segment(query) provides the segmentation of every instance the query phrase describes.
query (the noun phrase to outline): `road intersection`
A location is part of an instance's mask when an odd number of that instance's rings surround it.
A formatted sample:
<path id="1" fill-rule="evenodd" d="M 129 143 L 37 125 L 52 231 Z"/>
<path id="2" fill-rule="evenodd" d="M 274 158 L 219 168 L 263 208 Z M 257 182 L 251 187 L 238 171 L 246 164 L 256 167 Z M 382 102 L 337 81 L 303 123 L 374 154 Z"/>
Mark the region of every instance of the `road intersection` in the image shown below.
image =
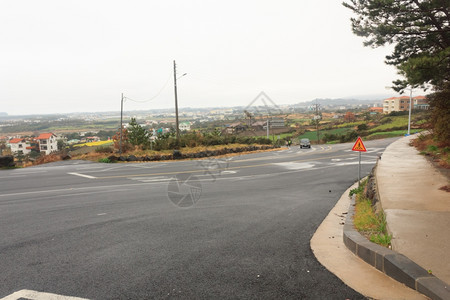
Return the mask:
<path id="1" fill-rule="evenodd" d="M 358 155 L 349 151 L 351 144 L 315 146 L 311 150 L 295 148 L 231 157 L 169 162 L 104 164 L 80 161 L 69 161 L 22 169 L 2 171 L 0 191 L 0 269 L 4 271 L 0 275 L 0 298 L 21 290 L 30 290 L 84 298 L 164 298 L 168 297 L 201 298 L 363 298 L 320 265 L 309 248 L 309 241 L 315 230 L 342 194 L 357 178 Z M 369 173 L 380 153 L 393 139 L 365 142 L 368 152 L 363 154 L 363 174 Z"/>

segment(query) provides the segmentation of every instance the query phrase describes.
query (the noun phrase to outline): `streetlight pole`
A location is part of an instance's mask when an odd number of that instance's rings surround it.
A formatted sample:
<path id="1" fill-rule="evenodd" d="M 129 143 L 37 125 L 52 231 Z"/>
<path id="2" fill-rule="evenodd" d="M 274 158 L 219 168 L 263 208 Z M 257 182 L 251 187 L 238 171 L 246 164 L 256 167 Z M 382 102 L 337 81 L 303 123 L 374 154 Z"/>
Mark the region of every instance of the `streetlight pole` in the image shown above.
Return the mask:
<path id="1" fill-rule="evenodd" d="M 180 141 L 179 130 L 179 122 L 178 109 L 177 90 L 177 82 L 176 67 L 176 63 L 174 59 L 173 63 L 174 71 L 174 86 L 175 104 L 176 123 L 176 134 L 177 144 L 178 146 Z"/>
<path id="2" fill-rule="evenodd" d="M 411 86 L 410 90 L 410 94 L 409 109 L 409 113 L 408 126 L 408 130 L 407 134 L 409 137 L 410 133 L 411 119 L 412 104 L 413 106 L 412 99 L 412 90 L 413 90 Z"/>
<path id="3" fill-rule="evenodd" d="M 119 152 L 120 156 L 122 153 L 122 139 L 123 129 L 122 131 L 123 123 L 123 105 L 124 97 L 122 92 L 121 99 L 121 108 L 120 125 L 120 135 Z"/>

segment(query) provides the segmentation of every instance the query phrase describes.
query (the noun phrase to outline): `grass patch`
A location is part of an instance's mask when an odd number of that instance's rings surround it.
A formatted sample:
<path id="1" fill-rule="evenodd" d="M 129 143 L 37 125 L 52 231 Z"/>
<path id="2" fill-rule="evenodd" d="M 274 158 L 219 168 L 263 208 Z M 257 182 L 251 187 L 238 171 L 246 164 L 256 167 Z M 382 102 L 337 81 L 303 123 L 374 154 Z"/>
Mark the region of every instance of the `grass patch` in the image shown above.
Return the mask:
<path id="1" fill-rule="evenodd" d="M 210 151 L 222 149 L 227 148 L 231 149 L 234 148 L 240 148 L 247 147 L 252 145 L 259 146 L 263 145 L 253 144 L 250 145 L 246 144 L 235 144 L 221 145 L 206 146 L 190 147 L 183 147 L 179 150 L 184 154 L 191 153 L 196 153 L 206 151 Z M 79 154 L 72 154 L 72 159 L 77 159 L 95 161 L 99 162 L 108 163 L 105 159 L 112 153 L 92 151 L 91 152 Z M 138 157 L 142 156 L 169 155 L 173 154 L 173 149 L 157 151 L 153 150 L 142 150 L 137 148 L 134 150 L 128 151 L 122 155 L 126 156 L 131 155 Z M 236 156 L 244 154 L 246 152 L 240 152 L 238 153 L 231 153 L 223 156 Z M 251 151 L 254 152 L 260 152 L 275 151 L 279 150 L 275 148 L 268 150 L 263 150 Z"/>
<path id="2" fill-rule="evenodd" d="M 108 158 L 100 158 L 98 161 L 98 162 L 103 163 L 112 163 L 112 161 Z"/>
<path id="3" fill-rule="evenodd" d="M 337 125 L 338 128 L 353 128 L 357 126 L 362 124 L 366 124 L 368 122 L 364 121 L 359 121 L 355 122 L 349 122 Z"/>
<path id="4" fill-rule="evenodd" d="M 408 115 L 404 115 L 406 116 L 391 116 L 389 117 L 390 121 L 384 124 L 379 125 L 369 130 L 369 133 L 372 133 L 380 131 L 388 131 L 391 129 L 407 127 L 408 125 Z"/>
<path id="5" fill-rule="evenodd" d="M 392 137 L 403 136 L 406 134 L 407 134 L 407 130 L 393 130 L 395 131 L 379 132 L 374 132 L 364 138 L 368 140 L 377 139 L 388 138 Z M 422 130 L 424 129 L 413 129 L 415 130 L 411 130 L 411 134 L 424 131 Z"/>
<path id="6" fill-rule="evenodd" d="M 371 200 L 364 196 L 364 189 L 367 181 L 363 181 L 359 188 L 353 189 L 350 192 L 350 196 L 356 195 L 355 208 L 355 213 L 353 219 L 354 227 L 371 241 L 385 247 L 390 247 L 392 236 L 387 233 L 387 226 L 385 215 L 383 211 L 377 212 L 373 206 Z"/>

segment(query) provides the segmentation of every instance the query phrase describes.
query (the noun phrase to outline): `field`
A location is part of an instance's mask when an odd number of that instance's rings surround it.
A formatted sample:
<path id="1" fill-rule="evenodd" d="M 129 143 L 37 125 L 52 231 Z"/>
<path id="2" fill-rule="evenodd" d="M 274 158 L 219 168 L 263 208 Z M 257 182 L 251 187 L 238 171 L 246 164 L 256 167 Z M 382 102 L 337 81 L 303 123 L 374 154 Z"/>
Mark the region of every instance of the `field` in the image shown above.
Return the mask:
<path id="1" fill-rule="evenodd" d="M 74 147 L 82 147 L 87 146 L 89 147 L 104 146 L 110 145 L 114 142 L 110 140 L 108 141 L 103 141 L 93 142 L 78 144 L 74 145 Z"/>
<path id="2" fill-rule="evenodd" d="M 320 130 L 319 135 L 320 133 L 320 138 L 322 138 L 324 134 L 341 134 L 339 135 L 345 134 L 353 129 L 354 128 L 345 127 L 341 128 L 326 130 Z M 312 141 L 317 140 L 317 132 L 315 131 L 310 131 L 303 134 L 298 137 L 299 139 L 303 138 L 307 138 L 311 140 Z"/>
<path id="3" fill-rule="evenodd" d="M 385 117 L 385 120 L 389 119 L 393 120 L 390 122 L 388 122 L 375 127 L 369 130 L 369 133 L 372 133 L 380 131 L 385 131 L 394 128 L 408 127 L 408 117 L 406 114 L 405 116 Z"/>

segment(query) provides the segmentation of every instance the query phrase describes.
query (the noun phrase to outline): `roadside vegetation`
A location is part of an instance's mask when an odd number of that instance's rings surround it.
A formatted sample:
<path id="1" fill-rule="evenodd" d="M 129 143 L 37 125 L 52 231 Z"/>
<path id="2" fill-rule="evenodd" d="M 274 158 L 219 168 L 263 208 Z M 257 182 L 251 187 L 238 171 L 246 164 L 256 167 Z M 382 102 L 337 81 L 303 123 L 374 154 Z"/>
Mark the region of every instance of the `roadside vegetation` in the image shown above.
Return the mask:
<path id="1" fill-rule="evenodd" d="M 367 180 L 364 180 L 361 184 L 359 188 L 352 189 L 350 192 L 350 196 L 355 195 L 355 213 L 353 219 L 354 226 L 360 233 L 370 240 L 370 241 L 385 247 L 390 247 L 392 236 L 387 233 L 386 220 L 384 212 L 380 209 L 377 209 L 376 206 L 372 205 L 372 201 L 365 196 L 365 191 Z"/>
<path id="2" fill-rule="evenodd" d="M 424 155 L 429 158 L 440 167 L 450 170 L 450 141 L 444 142 L 440 141 L 432 134 L 421 134 L 415 139 L 410 143 L 414 146 L 420 151 L 420 154 Z"/>

